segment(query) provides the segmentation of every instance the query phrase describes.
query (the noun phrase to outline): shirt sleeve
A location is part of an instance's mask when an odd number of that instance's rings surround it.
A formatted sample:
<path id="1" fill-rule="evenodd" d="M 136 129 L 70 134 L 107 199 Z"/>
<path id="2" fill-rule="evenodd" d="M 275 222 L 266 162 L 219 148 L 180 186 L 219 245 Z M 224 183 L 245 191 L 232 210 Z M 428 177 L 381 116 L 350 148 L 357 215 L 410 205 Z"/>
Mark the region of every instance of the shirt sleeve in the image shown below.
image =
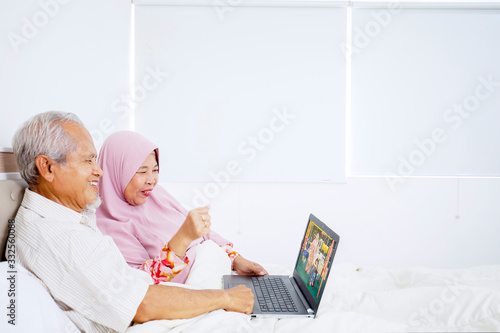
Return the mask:
<path id="1" fill-rule="evenodd" d="M 167 243 L 162 249 L 160 253 L 156 258 L 148 260 L 141 265 L 140 269 L 150 274 L 155 284 L 162 282 L 169 282 L 180 272 L 188 265 L 189 261 L 188 257 L 186 255 L 182 260 L 169 248 Z"/>
<path id="2" fill-rule="evenodd" d="M 230 244 L 220 245 L 221 248 L 225 250 L 231 262 L 231 268 L 233 271 L 234 262 L 235 258 L 241 255 L 237 252 L 233 250 L 233 246 L 232 243 L 228 243 Z"/>
<path id="3" fill-rule="evenodd" d="M 149 287 L 153 282 L 146 273 L 128 266 L 111 238 L 95 234 L 88 236 L 88 232 L 74 231 L 69 234 L 52 233 L 40 252 L 34 268 L 35 274 L 45 282 L 53 297 L 80 315 L 91 321 L 119 332 L 124 332 L 133 320 L 138 308 L 145 296 Z"/>

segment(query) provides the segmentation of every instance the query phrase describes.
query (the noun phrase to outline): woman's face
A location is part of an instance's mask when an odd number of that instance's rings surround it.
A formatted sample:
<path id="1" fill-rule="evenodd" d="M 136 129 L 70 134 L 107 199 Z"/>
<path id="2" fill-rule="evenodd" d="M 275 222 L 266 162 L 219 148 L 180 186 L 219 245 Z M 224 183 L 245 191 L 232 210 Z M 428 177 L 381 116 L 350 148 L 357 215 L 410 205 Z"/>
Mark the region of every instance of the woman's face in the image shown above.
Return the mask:
<path id="1" fill-rule="evenodd" d="M 129 204 L 134 206 L 144 204 L 147 200 L 153 189 L 159 180 L 158 165 L 155 152 L 153 150 L 139 168 L 125 189 L 124 194 L 125 198 Z"/>

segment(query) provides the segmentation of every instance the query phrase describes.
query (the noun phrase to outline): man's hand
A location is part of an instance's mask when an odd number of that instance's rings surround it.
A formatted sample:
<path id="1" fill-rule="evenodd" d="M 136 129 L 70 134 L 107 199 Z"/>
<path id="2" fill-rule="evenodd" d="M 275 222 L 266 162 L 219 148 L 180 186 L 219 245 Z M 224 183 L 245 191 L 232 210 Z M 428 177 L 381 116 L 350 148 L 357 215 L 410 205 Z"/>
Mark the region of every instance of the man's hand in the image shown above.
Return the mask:
<path id="1" fill-rule="evenodd" d="M 244 258 L 240 255 L 241 256 L 236 257 L 233 264 L 233 269 L 240 275 L 268 275 L 268 272 L 259 264 L 248 260 Z"/>
<path id="2" fill-rule="evenodd" d="M 233 288 L 225 290 L 226 294 L 228 297 L 227 304 L 224 308 L 225 310 L 230 311 L 239 312 L 247 314 L 251 314 L 253 312 L 254 300 L 254 295 L 250 289 L 243 285 L 240 285 Z"/>
<path id="3" fill-rule="evenodd" d="M 242 285 L 226 290 L 192 290 L 184 288 L 164 285 L 158 285 L 150 285 L 144 298 L 138 308 L 135 316 L 133 320 L 135 322 L 142 323 L 153 320 L 168 319 L 181 319 L 192 318 L 205 313 L 219 309 L 249 314 L 253 313 L 254 297 L 252 290 Z"/>

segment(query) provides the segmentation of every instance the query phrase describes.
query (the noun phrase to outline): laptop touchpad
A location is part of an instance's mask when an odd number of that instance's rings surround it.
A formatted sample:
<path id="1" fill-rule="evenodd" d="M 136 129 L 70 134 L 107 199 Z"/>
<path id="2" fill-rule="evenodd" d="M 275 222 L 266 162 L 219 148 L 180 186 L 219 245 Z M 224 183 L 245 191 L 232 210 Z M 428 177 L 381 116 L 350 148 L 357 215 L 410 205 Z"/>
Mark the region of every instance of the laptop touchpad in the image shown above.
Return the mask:
<path id="1" fill-rule="evenodd" d="M 239 285 L 243 285 L 249 288 L 250 289 L 252 289 L 252 284 L 238 283 L 230 283 L 228 284 L 229 288 L 231 288 L 235 287 Z"/>

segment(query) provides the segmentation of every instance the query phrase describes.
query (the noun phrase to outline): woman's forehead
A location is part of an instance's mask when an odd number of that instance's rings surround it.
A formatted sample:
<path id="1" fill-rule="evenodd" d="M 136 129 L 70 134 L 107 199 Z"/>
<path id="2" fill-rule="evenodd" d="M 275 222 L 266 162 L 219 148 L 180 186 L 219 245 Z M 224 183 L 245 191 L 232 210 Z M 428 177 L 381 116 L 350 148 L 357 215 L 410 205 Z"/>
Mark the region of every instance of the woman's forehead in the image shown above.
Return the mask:
<path id="1" fill-rule="evenodd" d="M 141 168 L 142 167 L 149 165 L 157 165 L 157 161 L 155 152 L 154 151 L 150 153 L 142 164 Z"/>

